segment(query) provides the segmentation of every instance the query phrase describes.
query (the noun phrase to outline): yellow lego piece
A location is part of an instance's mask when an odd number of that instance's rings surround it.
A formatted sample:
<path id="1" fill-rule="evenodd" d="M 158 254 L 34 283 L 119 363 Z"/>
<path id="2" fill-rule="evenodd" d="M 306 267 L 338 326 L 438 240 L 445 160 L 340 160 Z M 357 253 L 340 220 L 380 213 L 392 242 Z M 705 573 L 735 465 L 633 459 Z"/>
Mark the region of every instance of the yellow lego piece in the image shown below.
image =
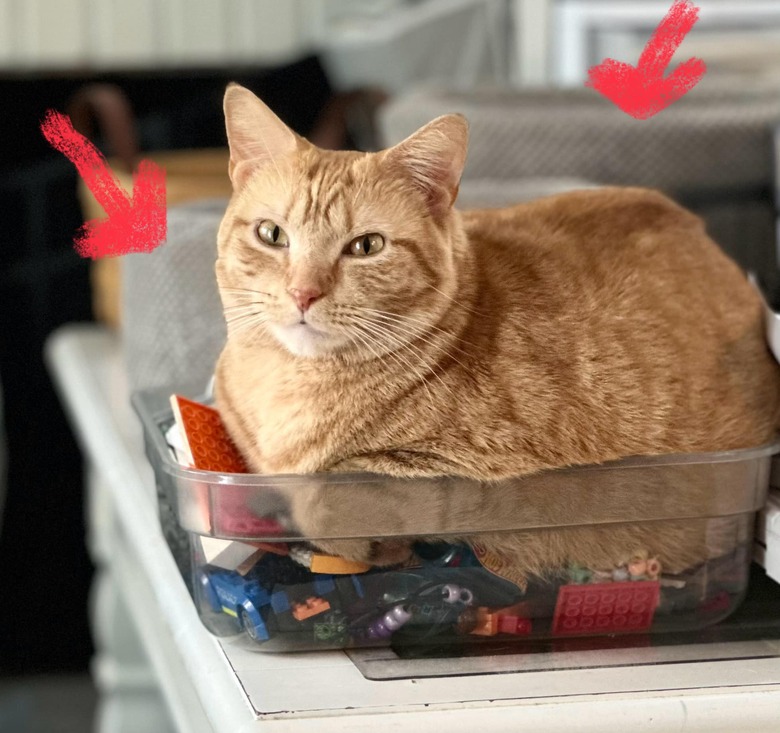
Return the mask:
<path id="1" fill-rule="evenodd" d="M 311 572 L 315 573 L 339 575 L 356 574 L 364 573 L 370 570 L 371 566 L 361 562 L 351 561 L 341 557 L 321 554 L 312 554 L 310 568 Z"/>

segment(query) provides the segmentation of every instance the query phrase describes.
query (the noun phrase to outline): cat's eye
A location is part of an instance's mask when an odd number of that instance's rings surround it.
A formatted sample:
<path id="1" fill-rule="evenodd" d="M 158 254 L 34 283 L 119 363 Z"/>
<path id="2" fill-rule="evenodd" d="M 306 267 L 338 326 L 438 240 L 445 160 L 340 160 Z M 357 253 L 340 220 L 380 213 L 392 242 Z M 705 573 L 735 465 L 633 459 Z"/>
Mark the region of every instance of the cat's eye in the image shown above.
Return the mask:
<path id="1" fill-rule="evenodd" d="M 344 248 L 343 252 L 345 255 L 364 256 L 372 255 L 378 253 L 384 248 L 385 242 L 383 237 L 375 233 L 362 235 L 354 239 Z"/>
<path id="2" fill-rule="evenodd" d="M 283 248 L 289 246 L 289 241 L 286 232 L 271 220 L 262 220 L 258 226 L 256 231 L 259 239 L 266 244 L 270 246 Z"/>

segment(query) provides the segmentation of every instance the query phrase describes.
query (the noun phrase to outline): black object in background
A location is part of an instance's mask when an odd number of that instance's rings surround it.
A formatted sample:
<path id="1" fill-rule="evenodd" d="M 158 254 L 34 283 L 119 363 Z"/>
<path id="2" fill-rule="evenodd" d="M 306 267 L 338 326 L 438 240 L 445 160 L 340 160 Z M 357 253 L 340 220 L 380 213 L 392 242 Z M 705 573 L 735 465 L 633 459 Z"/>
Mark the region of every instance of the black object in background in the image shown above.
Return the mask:
<path id="1" fill-rule="evenodd" d="M 9 459 L 8 489 L 0 544 L 0 675 L 86 669 L 92 652 L 87 616 L 87 596 L 93 572 L 85 547 L 82 460 L 41 358 L 45 337 L 65 322 L 92 320 L 87 262 L 73 251 L 73 236 L 82 221 L 76 194 L 77 176 L 70 162 L 50 148 L 38 130 L 41 118 L 49 107 L 64 111 L 69 97 L 83 84 L 102 80 L 117 84 L 127 93 L 139 120 L 143 150 L 222 146 L 225 142 L 221 97 L 228 81 L 235 80 L 254 90 L 296 131 L 307 136 L 330 97 L 330 88 L 316 59 L 307 59 L 286 68 L 267 72 L 252 70 L 58 77 L 0 77 L 3 113 L 0 117 L 0 377 L 3 386 Z"/>

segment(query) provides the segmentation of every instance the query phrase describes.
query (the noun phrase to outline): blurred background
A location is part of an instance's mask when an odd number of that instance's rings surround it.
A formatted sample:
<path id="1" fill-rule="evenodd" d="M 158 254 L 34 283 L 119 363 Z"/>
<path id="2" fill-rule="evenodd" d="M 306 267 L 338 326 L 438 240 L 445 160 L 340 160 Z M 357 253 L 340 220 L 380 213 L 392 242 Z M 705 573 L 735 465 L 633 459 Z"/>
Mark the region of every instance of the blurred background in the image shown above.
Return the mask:
<path id="1" fill-rule="evenodd" d="M 632 120 L 584 85 L 588 68 L 609 56 L 635 64 L 647 39 L 671 6 L 669 0 L 155 0 L 0 0 L 0 449 L 0 731 L 88 731 L 96 699 L 89 672 L 93 651 L 88 599 L 93 570 L 86 547 L 82 460 L 43 364 L 42 349 L 46 337 L 62 323 L 98 319 L 121 330 L 121 261 L 83 261 L 73 251 L 73 236 L 83 219 L 100 215 L 69 162 L 45 143 L 38 126 L 47 108 L 62 110 L 109 155 L 117 173 L 126 177 L 140 156 L 158 159 L 169 169 L 170 202 L 228 195 L 221 99 L 227 81 L 236 80 L 255 91 L 293 128 L 324 147 L 374 149 L 402 137 L 437 114 L 462 110 L 472 122 L 471 154 L 464 180 L 464 203 L 499 203 L 523 196 L 531 179 L 537 191 L 554 190 L 557 182 L 644 184 L 661 188 L 704 215 L 715 239 L 744 265 L 771 279 L 776 268 L 775 127 L 780 121 L 780 3 L 776 0 L 699 0 L 700 19 L 672 63 L 697 55 L 707 61 L 707 77 L 687 98 L 646 123 Z"/>

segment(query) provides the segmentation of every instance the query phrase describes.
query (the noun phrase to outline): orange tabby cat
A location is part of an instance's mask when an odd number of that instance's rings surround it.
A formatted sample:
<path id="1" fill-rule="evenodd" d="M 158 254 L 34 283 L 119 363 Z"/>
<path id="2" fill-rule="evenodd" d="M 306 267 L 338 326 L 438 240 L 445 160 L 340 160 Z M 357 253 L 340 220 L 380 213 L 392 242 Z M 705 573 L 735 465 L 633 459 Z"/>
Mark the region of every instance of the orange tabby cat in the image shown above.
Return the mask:
<path id="1" fill-rule="evenodd" d="M 630 455 L 720 450 L 760 445 L 773 437 L 780 406 L 780 370 L 765 347 L 760 300 L 737 266 L 708 238 L 699 219 L 653 190 L 607 188 L 575 192 L 501 210 L 460 212 L 453 208 L 467 151 L 467 123 L 457 114 L 438 118 L 393 148 L 377 153 L 323 151 L 296 135 L 248 90 L 232 84 L 224 97 L 234 193 L 220 230 L 216 272 L 230 332 L 216 371 L 216 400 L 228 428 L 253 470 L 266 474 L 365 470 L 410 477 L 448 474 L 492 481 L 548 468 L 602 462 Z M 667 569 L 679 570 L 713 552 L 704 523 L 480 535 L 481 544 L 512 559 L 521 575 L 576 561 L 590 567 L 612 567 L 638 548 L 659 556 Z M 359 526 L 362 510 L 333 494 L 299 492 L 292 497 L 295 524 L 315 538 L 336 515 L 344 526 Z M 381 564 L 408 556 L 408 540 L 318 542 L 331 551 Z M 487 499 L 476 511 L 499 517 L 507 505 Z M 566 512 L 567 500 L 559 491 L 537 497 Z M 436 512 L 460 511 L 438 496 Z M 640 510 L 643 490 L 638 486 L 619 489 L 635 492 Z M 389 510 L 376 495 L 376 511 Z"/>

